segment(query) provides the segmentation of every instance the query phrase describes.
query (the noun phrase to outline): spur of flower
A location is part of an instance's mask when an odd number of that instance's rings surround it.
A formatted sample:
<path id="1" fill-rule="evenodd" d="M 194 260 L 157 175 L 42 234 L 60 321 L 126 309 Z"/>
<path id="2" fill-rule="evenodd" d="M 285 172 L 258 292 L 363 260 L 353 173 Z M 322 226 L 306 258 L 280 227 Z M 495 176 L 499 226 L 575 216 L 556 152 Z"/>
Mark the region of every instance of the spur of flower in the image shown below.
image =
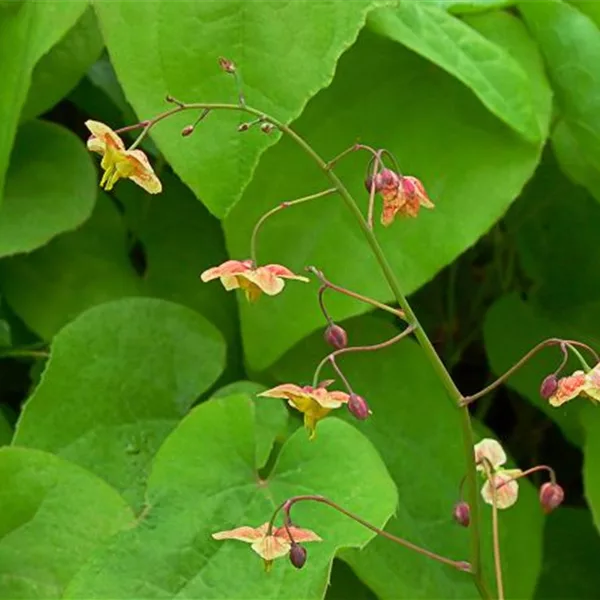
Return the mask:
<path id="1" fill-rule="evenodd" d="M 229 260 L 220 265 L 207 269 L 199 276 L 204 283 L 219 278 L 226 290 L 242 289 L 250 302 L 256 301 L 263 292 L 270 296 L 277 295 L 283 290 L 286 278 L 305 282 L 309 282 L 309 278 L 294 273 L 282 265 L 272 264 L 255 267 L 252 260 L 239 261 L 235 260 Z"/>
<path id="2" fill-rule="evenodd" d="M 549 403 L 554 407 L 558 407 L 580 395 L 586 397 L 594 402 L 600 402 L 600 363 L 587 372 L 580 370 L 576 371 L 571 375 L 558 379 L 557 385 L 555 391 L 548 399 Z"/>
<path id="3" fill-rule="evenodd" d="M 211 534 L 214 540 L 224 540 L 233 539 L 251 544 L 251 548 L 265 561 L 265 567 L 268 571 L 274 559 L 283 557 L 289 554 L 293 543 L 303 543 L 323 540 L 317 534 L 310 530 L 300 528 L 290 525 L 286 530 L 286 526 L 272 527 L 269 532 L 269 524 L 268 522 L 256 528 L 244 526 Z"/>
<path id="4" fill-rule="evenodd" d="M 350 397 L 347 393 L 339 391 L 328 391 L 327 386 L 333 382 L 328 381 L 318 387 L 306 386 L 301 387 L 290 383 L 282 384 L 257 395 L 262 397 L 286 399 L 291 406 L 304 414 L 304 424 L 309 434 L 309 439 L 314 439 L 316 426 L 319 421 L 328 415 L 330 411 L 348 403 Z"/>
<path id="5" fill-rule="evenodd" d="M 162 191 L 162 184 L 154 172 L 144 152 L 140 150 L 126 150 L 124 143 L 117 133 L 103 123 L 97 121 L 89 120 L 84 123 L 92 135 L 87 141 L 87 148 L 91 151 L 102 155 L 101 167 L 105 170 L 99 185 L 109 191 L 120 178 L 128 178 L 151 194 L 156 194 Z"/>
<path id="6" fill-rule="evenodd" d="M 381 217 L 381 223 L 387 227 L 392 223 L 397 215 L 409 217 L 417 217 L 421 206 L 429 209 L 434 208 L 434 204 L 429 198 L 420 180 L 411 176 L 402 176 L 389 169 L 383 169 L 374 178 L 375 189 L 380 193 L 383 201 L 383 207 Z"/>
<path id="7" fill-rule="evenodd" d="M 507 456 L 501 445 L 496 440 L 485 438 L 475 445 L 474 450 L 477 469 L 485 479 L 481 492 L 482 497 L 486 503 L 493 505 L 493 484 L 496 488 L 496 507 L 502 509 L 509 508 L 518 500 L 518 483 L 514 478 L 519 476 L 523 472 L 519 469 L 505 469 L 501 467 L 507 462 Z"/>

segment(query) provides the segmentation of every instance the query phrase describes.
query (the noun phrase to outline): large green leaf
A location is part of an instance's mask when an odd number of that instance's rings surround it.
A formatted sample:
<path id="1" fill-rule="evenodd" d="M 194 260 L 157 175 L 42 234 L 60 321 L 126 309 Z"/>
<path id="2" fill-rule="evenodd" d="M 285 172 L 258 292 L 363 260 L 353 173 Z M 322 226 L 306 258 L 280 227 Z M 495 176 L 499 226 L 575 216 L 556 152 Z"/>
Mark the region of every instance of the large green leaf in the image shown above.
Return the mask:
<path id="1" fill-rule="evenodd" d="M 110 55 L 127 97 L 142 119 L 165 110 L 164 97 L 167 92 L 186 101 L 237 102 L 235 88 L 231 77 L 219 71 L 217 61 L 220 54 L 236 61 L 243 74 L 245 94 L 248 102 L 288 122 L 299 115 L 309 98 L 331 81 L 339 55 L 354 41 L 373 2 L 366 0 L 340 3 L 334 0 L 315 2 L 304 1 L 291 3 L 229 0 L 197 2 L 95 2 L 95 6 Z M 236 128 L 244 117 L 237 114 L 212 115 L 192 138 L 182 140 L 179 135 L 181 128 L 195 118 L 191 113 L 171 119 L 157 128 L 153 136 L 175 171 L 215 215 L 223 217 L 236 202 L 249 180 L 262 152 L 278 138 L 275 134 L 270 138 L 253 131 L 241 137 Z"/>
<path id="2" fill-rule="evenodd" d="M 545 57 L 556 94 L 556 101 L 561 114 L 585 154 L 595 167 L 600 169 L 600 76 L 597 67 L 600 61 L 600 31 L 591 19 L 573 7 L 559 0 L 546 0 L 542 2 L 519 2 L 519 9 L 528 27 L 538 42 Z"/>
<path id="3" fill-rule="evenodd" d="M 356 391 L 367 399 L 373 412 L 371 417 L 358 425 L 380 452 L 399 490 L 400 503 L 397 511 L 385 530 L 453 559 L 468 560 L 468 531 L 456 525 L 451 518 L 452 507 L 457 500 L 457 491 L 465 469 L 459 412 L 452 405 L 421 350 L 410 340 L 380 352 L 340 357 L 338 363 Z M 476 594 L 470 577 L 382 539 L 373 540 L 363 551 L 344 552 L 341 557 L 350 563 L 358 575 L 380 598 L 398 599 L 437 598 L 474 598 Z M 537 497 L 529 483 L 521 484 L 521 498 L 516 506 L 501 513 L 502 556 L 506 575 L 507 598 L 530 598 L 534 588 L 541 559 L 541 518 Z M 315 366 L 325 351 L 323 340 L 316 334 L 305 340 L 282 358 L 272 369 L 278 380 L 301 384 L 309 383 Z M 395 334 L 394 327 L 370 317 L 364 317 L 344 323 L 352 344 L 381 342 Z M 483 505 L 484 560 L 490 578 L 492 570 L 490 507 Z"/>
<path id="4" fill-rule="evenodd" d="M 474 242 L 502 215 L 530 176 L 538 160 L 539 147 L 527 144 L 485 109 L 464 85 L 399 45 L 368 32 L 341 58 L 334 83 L 314 99 L 294 126 L 325 157 L 333 157 L 358 137 L 366 142 L 387 147 L 398 156 L 402 170 L 420 177 L 436 204 L 436 210 L 424 212 L 417 220 L 400 221 L 384 231 L 376 224 L 377 235 L 406 292 L 414 291 Z M 317 264 L 334 281 L 381 300 L 391 300 L 391 295 L 350 213 L 339 198 L 330 197 L 280 213 L 267 222 L 259 239 L 259 262 L 279 262 L 297 271 L 307 264 Z M 226 238 L 233 258 L 247 258 L 249 237 L 255 220 L 278 203 L 321 189 L 326 185 L 323 175 L 287 138 L 265 154 L 244 197 L 225 222 Z M 262 299 L 254 305 L 241 304 L 242 332 L 249 364 L 258 370 L 266 367 L 322 321 L 313 286 L 292 282 L 280 297 Z M 363 182 L 366 158 L 357 156 L 340 165 L 339 172 L 364 207 L 367 200 Z M 345 317 L 364 311 L 365 306 L 333 293 L 327 300 L 336 316 Z"/>
<path id="5" fill-rule="evenodd" d="M 447 13 L 444 9 L 428 3 L 400 2 L 397 7 L 374 11 L 369 18 L 369 26 L 379 33 L 401 43 L 439 66 L 468 86 L 489 110 L 530 141 L 535 142 L 544 137 L 536 117 L 531 83 L 524 69 L 504 48 L 490 41 L 458 19 Z"/>
<path id="6" fill-rule="evenodd" d="M 0 285 L 7 302 L 28 327 L 45 339 L 49 339 L 63 326 L 89 307 L 111 300 L 123 297 L 141 295 L 140 281 L 127 256 L 126 233 L 120 213 L 108 197 L 100 193 L 93 214 L 89 221 L 76 231 L 64 234 L 51 241 L 48 245 L 30 254 L 8 258 L 0 262 Z"/>
<path id="7" fill-rule="evenodd" d="M 567 597 L 571 600 L 591 600 L 597 596 L 597 591 L 600 587 L 600 575 L 598 571 L 596 559 L 600 550 L 600 538 L 592 523 L 589 511 L 579 508 L 569 508 L 563 507 L 551 514 L 546 523 L 544 534 L 544 562 L 536 590 L 535 598 L 542 600 L 563 600 Z"/>
<path id="8" fill-rule="evenodd" d="M 0 476 L 2 483 L 0 494 L 0 596 L 7 599 L 48 600 L 63 598 L 63 591 L 71 579 L 97 547 L 118 531 L 133 523 L 133 514 L 116 491 L 90 473 L 57 457 L 37 450 L 21 448 L 1 448 L 0 453 Z"/>
<path id="9" fill-rule="evenodd" d="M 66 34 L 47 54 L 42 57 L 33 70 L 29 92 L 21 114 L 22 120 L 34 117 L 50 109 L 72 90 L 88 69 L 99 57 L 103 48 L 103 42 L 93 10 L 89 7 L 77 22 Z"/>
<path id="10" fill-rule="evenodd" d="M 61 233 L 78 227 L 91 215 L 96 196 L 96 173 L 87 151 L 78 138 L 69 131 L 57 125 L 40 121 L 35 121 L 21 126 L 11 156 L 11 163 L 6 176 L 6 186 L 4 192 L 4 202 L 0 208 L 0 257 L 31 251 L 45 244 L 52 238 Z"/>
<path id="11" fill-rule="evenodd" d="M 104 304 L 89 310 L 63 329 L 54 339 L 49 360 L 40 383 L 25 405 L 18 423 L 13 443 L 54 452 L 86 467 L 104 478 L 122 492 L 127 499 L 139 505 L 142 501 L 146 471 L 155 452 L 167 434 L 203 391 L 215 381 L 223 368 L 225 347 L 218 331 L 200 315 L 185 307 L 161 300 L 134 298 Z"/>
<path id="12" fill-rule="evenodd" d="M 304 431 L 299 429 L 286 443 L 271 474 L 264 480 L 258 476 L 256 462 L 256 441 L 252 406 L 244 397 L 234 396 L 212 400 L 197 407 L 167 439 L 155 458 L 147 489 L 148 508 L 137 528 L 118 534 L 112 543 L 96 555 L 78 575 L 66 594 L 67 598 L 172 598 L 184 596 L 192 598 L 322 598 L 327 584 L 331 560 L 340 547 L 363 546 L 374 534 L 323 505 L 301 504 L 294 509 L 294 522 L 298 526 L 315 530 L 325 541 L 308 545 L 308 562 L 302 571 L 295 571 L 287 561 L 278 561 L 269 574 L 265 573 L 260 560 L 247 545 L 237 542 L 217 542 L 210 539 L 210 533 L 242 525 L 257 526 L 269 520 L 275 506 L 292 495 L 313 493 L 327 496 L 375 524 L 382 525 L 393 511 L 397 501 L 396 491 L 384 465 L 374 448 L 356 429 L 336 419 L 323 423 L 316 441 L 309 442 Z"/>
<path id="13" fill-rule="evenodd" d="M 75 0 L 70 2 L 23 2 L 11 10 L 3 10 L 0 14 L 0 63 L 2 67 L 2 84 L 0 88 L 0 113 L 3 117 L 0 121 L 0 197 L 4 186 L 4 177 L 23 104 L 26 99 L 33 69 L 40 58 L 50 50 L 76 22 L 87 8 L 87 1 Z"/>

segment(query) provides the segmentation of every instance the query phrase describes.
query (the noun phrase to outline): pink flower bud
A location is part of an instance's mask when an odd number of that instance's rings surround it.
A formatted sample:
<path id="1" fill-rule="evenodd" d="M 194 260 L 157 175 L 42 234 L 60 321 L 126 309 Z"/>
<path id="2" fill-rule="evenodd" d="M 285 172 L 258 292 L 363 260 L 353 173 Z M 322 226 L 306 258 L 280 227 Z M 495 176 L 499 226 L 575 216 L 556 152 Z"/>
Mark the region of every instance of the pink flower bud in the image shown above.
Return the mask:
<path id="1" fill-rule="evenodd" d="M 542 382 L 540 388 L 540 393 L 541 397 L 547 400 L 554 395 L 558 388 L 558 380 L 555 374 L 549 374 Z"/>
<path id="2" fill-rule="evenodd" d="M 453 513 L 453 518 L 455 522 L 464 527 L 468 527 L 470 523 L 470 507 L 468 503 L 464 501 L 460 501 L 454 506 Z"/>
<path id="3" fill-rule="evenodd" d="M 307 557 L 307 552 L 305 548 L 297 543 L 293 543 L 289 554 L 290 562 L 295 568 L 300 569 L 305 565 Z"/>
<path id="4" fill-rule="evenodd" d="M 376 176 L 376 185 L 379 189 L 383 188 L 392 187 L 398 188 L 401 183 L 401 179 L 399 175 L 393 171 L 389 169 L 385 168 Z"/>
<path id="5" fill-rule="evenodd" d="M 186 137 L 192 134 L 194 130 L 194 126 L 192 125 L 188 125 L 182 129 L 181 134 L 184 137 Z"/>
<path id="6" fill-rule="evenodd" d="M 545 514 L 548 514 L 558 507 L 564 501 L 564 491 L 562 487 L 556 483 L 546 482 L 541 486 L 539 494 L 540 503 Z"/>
<path id="7" fill-rule="evenodd" d="M 367 403 L 364 398 L 356 394 L 352 393 L 349 397 L 348 403 L 347 405 L 350 412 L 354 417 L 360 420 L 366 420 L 371 413 L 371 412 Z"/>
<path id="8" fill-rule="evenodd" d="M 236 67 L 234 63 L 230 60 L 226 58 L 222 57 L 221 56 L 218 60 L 220 68 L 224 71 L 228 73 L 235 73 L 236 71 Z"/>
<path id="9" fill-rule="evenodd" d="M 346 332 L 341 326 L 334 324 L 330 324 L 325 331 L 324 336 L 325 341 L 331 346 L 335 348 L 340 349 L 346 347 L 348 343 L 348 337 Z"/>

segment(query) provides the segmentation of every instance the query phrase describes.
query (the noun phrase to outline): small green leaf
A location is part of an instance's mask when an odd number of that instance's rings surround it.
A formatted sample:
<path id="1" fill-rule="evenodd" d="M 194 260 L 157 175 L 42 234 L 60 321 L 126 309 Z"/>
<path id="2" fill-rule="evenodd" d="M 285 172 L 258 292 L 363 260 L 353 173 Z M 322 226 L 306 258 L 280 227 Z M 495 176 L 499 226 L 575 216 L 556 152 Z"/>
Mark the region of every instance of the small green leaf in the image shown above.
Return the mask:
<path id="1" fill-rule="evenodd" d="M 18 423 L 14 443 L 57 453 L 103 477 L 133 503 L 140 505 L 148 465 L 163 439 L 194 402 L 217 378 L 223 369 L 225 348 L 219 332 L 200 315 L 187 308 L 163 300 L 130 298 L 100 305 L 84 313 L 57 334 L 52 345 L 50 358 L 40 383 L 25 405 Z"/>
<path id="2" fill-rule="evenodd" d="M 49 110 L 73 89 L 89 68 L 99 57 L 103 48 L 103 41 L 93 11 L 90 6 L 66 34 L 47 54 L 42 57 L 33 70 L 29 92 L 21 114 L 21 120 L 33 118 Z"/>
<path id="3" fill-rule="evenodd" d="M 265 573 L 260 559 L 247 544 L 235 541 L 218 542 L 211 539 L 211 533 L 243 525 L 258 526 L 269 520 L 276 505 L 295 494 L 322 494 L 377 525 L 383 525 L 395 508 L 397 495 L 384 464 L 368 440 L 352 427 L 334 418 L 322 423 L 317 439 L 309 443 L 305 431 L 299 430 L 285 444 L 272 473 L 263 481 L 258 476 L 256 466 L 256 437 L 252 407 L 245 397 L 234 396 L 210 400 L 193 410 L 168 438 L 155 457 L 147 490 L 148 507 L 137 528 L 119 534 L 82 569 L 66 593 L 65 598 L 174 598 L 183 595 L 192 598 L 313 598 L 322 599 L 327 584 L 331 560 L 340 547 L 362 547 L 373 536 L 371 532 L 328 507 L 314 503 L 301 503 L 291 511 L 295 525 L 316 531 L 324 542 L 307 544 L 308 564 L 302 571 L 296 571 L 287 560 L 276 561 L 270 573 Z"/>
<path id="4" fill-rule="evenodd" d="M 467 530 L 456 525 L 451 518 L 452 509 L 458 498 L 458 487 L 464 475 L 464 453 L 459 412 L 452 404 L 420 348 L 409 339 L 377 353 L 354 353 L 339 358 L 338 364 L 356 392 L 366 398 L 373 415 L 356 425 L 378 449 L 398 488 L 401 497 L 398 508 L 385 530 L 453 560 L 468 560 L 469 536 Z M 378 597 L 400 599 L 473 598 L 476 594 L 472 579 L 446 565 L 442 565 L 381 538 L 377 538 L 361 551 L 344 552 L 341 556 Z M 507 598 L 529 598 L 535 585 L 541 560 L 540 543 L 542 523 L 537 496 L 529 482 L 520 483 L 520 501 L 510 510 L 502 511 L 500 519 L 501 543 Z M 278 381 L 304 384 L 310 381 L 314 367 L 327 351 L 316 333 L 305 339 L 282 358 L 272 370 Z M 383 321 L 368 316 L 344 322 L 352 345 L 379 343 L 394 336 L 398 331 Z M 483 560 L 489 578 L 493 577 L 490 506 L 482 505 Z M 317 433 L 327 423 L 326 419 L 317 426 Z M 331 370 L 322 376 L 336 376 Z"/>
<path id="5" fill-rule="evenodd" d="M 57 457 L 37 450 L 21 448 L 1 448 L 0 453 L 0 477 L 2 484 L 0 495 L 0 598 L 50 600 L 62 598 L 64 589 L 92 553 L 110 537 L 133 522 L 133 514 L 117 492 L 90 473 Z"/>
<path id="6" fill-rule="evenodd" d="M 352 44 L 365 21 L 367 11 L 376 3 L 366 0 L 340 3 L 335 0 L 283 3 L 277 1 L 249 2 L 242 0 L 213 2 L 158 2 L 142 3 L 119 1 L 94 3 L 110 55 L 127 97 L 140 117 L 146 118 L 165 110 L 164 98 L 167 93 L 189 102 L 237 102 L 236 87 L 232 77 L 219 70 L 217 62 L 220 55 L 235 61 L 243 76 L 245 97 L 249 103 L 287 122 L 299 116 L 309 98 L 331 82 L 339 55 Z M 257 130 L 240 136 L 236 127 L 248 117 L 233 113 L 211 114 L 194 135 L 184 140 L 179 135 L 181 128 L 195 119 L 196 114 L 189 113 L 171 119 L 157 127 L 152 136 L 174 170 L 216 216 L 223 217 L 237 201 L 252 175 L 261 153 L 278 139 L 278 135 L 266 136 Z"/>
<path id="7" fill-rule="evenodd" d="M 2 35 L 0 35 L 0 63 L 2 67 L 2 84 L 0 88 L 0 113 L 3 117 L 0 121 L 0 197 L 4 186 L 4 179 L 23 104 L 26 99 L 33 70 L 38 60 L 52 48 L 77 21 L 87 8 L 87 1 L 77 0 L 70 2 L 21 2 L 17 7 L 2 11 Z"/>
<path id="8" fill-rule="evenodd" d="M 140 281 L 127 256 L 126 233 L 121 216 L 109 197 L 100 192 L 92 217 L 79 230 L 64 234 L 51 241 L 48 245 L 30 254 L 5 259 L 0 262 L 0 281 L 6 300 L 11 307 L 28 326 L 43 338 L 49 340 L 62 327 L 86 309 L 98 304 L 123 297 L 140 295 Z"/>
<path id="9" fill-rule="evenodd" d="M 460 20 L 450 15 L 443 9 L 427 3 L 402 2 L 395 8 L 376 10 L 369 17 L 369 26 L 377 32 L 406 46 L 439 66 L 468 86 L 489 110 L 529 141 L 536 142 L 543 138 L 536 116 L 530 80 L 521 65 L 501 46 L 489 41 Z"/>
<path id="10" fill-rule="evenodd" d="M 385 230 L 376 222 L 376 234 L 406 293 L 416 290 L 473 243 L 503 214 L 535 169 L 541 148 L 526 143 L 485 109 L 464 85 L 398 44 L 365 31 L 355 45 L 340 60 L 334 83 L 312 101 L 294 127 L 328 160 L 358 139 L 388 149 L 397 155 L 403 172 L 420 177 L 436 205 L 435 210 L 422 212 L 417 219 L 400 220 Z M 392 300 L 391 293 L 354 219 L 340 198 L 332 196 L 285 210 L 265 223 L 258 242 L 258 260 L 262 263 L 280 263 L 298 272 L 311 263 L 322 269 L 332 281 L 380 300 Z M 242 199 L 225 222 L 226 240 L 233 259 L 248 259 L 250 235 L 255 222 L 278 203 L 321 190 L 328 185 L 321 171 L 287 138 L 266 153 Z M 248 364 L 259 371 L 269 366 L 291 346 L 323 323 L 314 286 L 291 281 L 278 298 L 262 298 L 253 305 L 240 301 L 242 331 Z M 366 212 L 367 196 L 363 185 L 368 156 L 356 155 L 341 162 L 337 171 Z M 366 311 L 367 306 L 336 294 L 326 299 L 336 320 Z"/>
<path id="11" fill-rule="evenodd" d="M 6 177 L 6 186 L 4 192 L 4 202 L 0 208 L 0 257 L 29 252 L 45 244 L 58 234 L 74 229 L 83 223 L 92 212 L 97 192 L 96 173 L 89 155 L 81 141 L 67 129 L 48 122 L 36 121 L 25 124 L 20 128 L 11 157 L 11 162 Z"/>
<path id="12" fill-rule="evenodd" d="M 600 109 L 600 75 L 597 66 L 600 62 L 600 31 L 591 19 L 566 3 L 558 0 L 546 0 L 542 2 L 519 2 L 519 9 L 528 27 L 537 41 L 544 55 L 556 95 L 556 101 L 561 115 L 569 127 L 573 135 L 594 166 L 600 169 L 600 123 L 598 116 Z"/>

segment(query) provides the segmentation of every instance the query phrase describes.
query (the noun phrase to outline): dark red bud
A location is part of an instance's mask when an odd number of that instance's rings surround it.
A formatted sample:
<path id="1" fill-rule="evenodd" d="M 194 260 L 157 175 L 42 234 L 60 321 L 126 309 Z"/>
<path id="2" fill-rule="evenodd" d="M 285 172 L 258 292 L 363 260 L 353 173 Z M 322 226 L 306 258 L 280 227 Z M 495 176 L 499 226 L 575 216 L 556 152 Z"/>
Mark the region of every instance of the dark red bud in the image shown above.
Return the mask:
<path id="1" fill-rule="evenodd" d="M 346 347 L 348 343 L 348 337 L 346 332 L 341 326 L 334 324 L 330 324 L 326 329 L 324 334 L 324 338 L 327 343 L 333 347 L 339 349 Z"/>
<path id="2" fill-rule="evenodd" d="M 548 514 L 558 507 L 564 501 L 564 491 L 562 487 L 556 483 L 546 482 L 540 487 L 539 498 L 544 513 Z"/>
<path id="3" fill-rule="evenodd" d="M 551 374 L 546 377 L 542 382 L 540 388 L 540 393 L 541 397 L 547 400 L 555 393 L 558 388 L 558 380 L 555 374 Z"/>
<path id="4" fill-rule="evenodd" d="M 393 186 L 398 187 L 401 183 L 401 179 L 399 175 L 393 171 L 386 168 L 381 171 L 377 176 L 376 184 L 380 187 L 388 187 Z"/>
<path id="5" fill-rule="evenodd" d="M 370 193 L 373 181 L 373 177 L 370 175 L 366 177 L 364 184 L 367 191 L 368 192 Z"/>
<path id="6" fill-rule="evenodd" d="M 192 125 L 188 125 L 182 129 L 181 134 L 182 136 L 186 137 L 192 134 L 194 130 L 194 126 Z"/>
<path id="7" fill-rule="evenodd" d="M 250 124 L 246 122 L 242 123 L 238 126 L 238 132 L 243 132 L 248 130 L 250 126 Z"/>
<path id="8" fill-rule="evenodd" d="M 261 125 L 261 131 L 266 134 L 270 134 L 273 130 L 274 129 L 274 125 L 268 122 Z"/>
<path id="9" fill-rule="evenodd" d="M 228 73 L 235 73 L 236 71 L 236 67 L 234 63 L 230 60 L 226 58 L 222 57 L 221 56 L 218 60 L 220 68 L 224 71 Z"/>
<path id="10" fill-rule="evenodd" d="M 364 398 L 356 394 L 352 393 L 349 398 L 348 403 L 348 409 L 353 416 L 359 420 L 363 420 L 367 419 L 371 412 L 367 403 Z"/>
<path id="11" fill-rule="evenodd" d="M 302 546 L 296 543 L 292 543 L 289 555 L 290 561 L 295 568 L 300 569 L 305 565 L 307 557 L 307 553 L 306 549 Z"/>
<path id="12" fill-rule="evenodd" d="M 453 513 L 453 517 L 455 522 L 464 527 L 468 527 L 470 523 L 470 507 L 468 503 L 464 501 L 460 501 L 454 506 Z"/>

